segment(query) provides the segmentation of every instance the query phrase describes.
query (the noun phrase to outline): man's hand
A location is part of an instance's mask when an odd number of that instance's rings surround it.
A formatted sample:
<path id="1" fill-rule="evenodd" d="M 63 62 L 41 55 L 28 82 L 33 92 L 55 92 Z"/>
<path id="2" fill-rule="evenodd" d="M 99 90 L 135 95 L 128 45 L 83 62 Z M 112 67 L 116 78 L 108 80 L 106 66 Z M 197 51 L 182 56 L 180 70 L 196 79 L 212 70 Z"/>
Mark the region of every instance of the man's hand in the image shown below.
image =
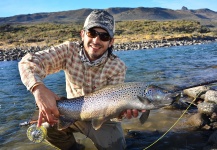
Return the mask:
<path id="1" fill-rule="evenodd" d="M 129 109 L 127 110 L 122 112 L 118 118 L 120 119 L 124 118 L 131 119 L 133 116 L 134 118 L 138 117 L 139 113 L 140 112 L 144 112 L 147 110 L 141 110 L 133 109 Z"/>
<path id="2" fill-rule="evenodd" d="M 57 100 L 61 99 L 54 93 L 48 89 L 45 85 L 42 84 L 35 86 L 32 92 L 35 98 L 37 104 L 39 108 L 39 113 L 38 122 L 37 126 L 40 127 L 42 123 L 43 119 L 47 122 L 52 125 L 58 122 L 59 112 L 56 105 L 56 100 Z"/>

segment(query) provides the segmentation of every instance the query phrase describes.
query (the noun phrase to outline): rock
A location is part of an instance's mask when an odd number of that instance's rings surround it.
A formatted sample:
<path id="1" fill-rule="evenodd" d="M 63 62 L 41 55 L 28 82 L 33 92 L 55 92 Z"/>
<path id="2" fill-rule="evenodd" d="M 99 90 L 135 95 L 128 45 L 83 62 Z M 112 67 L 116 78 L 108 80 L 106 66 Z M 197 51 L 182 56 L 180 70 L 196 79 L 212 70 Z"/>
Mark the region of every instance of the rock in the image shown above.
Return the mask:
<path id="1" fill-rule="evenodd" d="M 216 104 L 217 104 L 217 91 L 211 90 L 210 90 L 206 92 L 205 97 L 205 101 L 208 102 L 212 102 Z"/>
<path id="2" fill-rule="evenodd" d="M 212 115 L 210 116 L 210 120 L 213 122 L 216 122 L 217 120 L 217 113 L 216 112 L 212 113 Z"/>
<path id="3" fill-rule="evenodd" d="M 213 130 L 217 130 L 217 122 L 212 122 L 211 121 L 210 125 L 210 127 L 211 125 Z"/>
<path id="4" fill-rule="evenodd" d="M 184 6 L 183 6 L 181 10 L 185 10 L 184 11 L 188 10 L 188 8 Z"/>
<path id="5" fill-rule="evenodd" d="M 186 123 L 191 126 L 197 128 L 201 128 L 207 124 L 209 123 L 209 119 L 205 114 L 197 113 L 191 116 L 187 119 Z"/>
<path id="6" fill-rule="evenodd" d="M 197 106 L 198 108 L 198 112 L 201 113 L 211 116 L 212 114 L 217 112 L 217 105 L 214 103 L 206 102 L 201 102 L 203 103 L 199 103 Z"/>
<path id="7" fill-rule="evenodd" d="M 0 61 L 5 61 L 20 60 L 26 53 L 30 52 L 34 53 L 36 52 L 44 49 L 48 47 L 45 47 L 41 48 L 37 46 L 37 47 L 21 48 L 17 48 L 19 47 L 12 49 L 4 50 L 0 50 Z"/>
<path id="8" fill-rule="evenodd" d="M 183 90 L 183 93 L 191 97 L 196 98 L 198 94 L 202 92 L 203 93 L 204 93 L 210 89 L 209 87 L 205 86 L 199 86 L 197 87 L 191 88 Z M 200 98 L 204 99 L 205 95 L 206 94 L 202 94 L 199 98 Z"/>

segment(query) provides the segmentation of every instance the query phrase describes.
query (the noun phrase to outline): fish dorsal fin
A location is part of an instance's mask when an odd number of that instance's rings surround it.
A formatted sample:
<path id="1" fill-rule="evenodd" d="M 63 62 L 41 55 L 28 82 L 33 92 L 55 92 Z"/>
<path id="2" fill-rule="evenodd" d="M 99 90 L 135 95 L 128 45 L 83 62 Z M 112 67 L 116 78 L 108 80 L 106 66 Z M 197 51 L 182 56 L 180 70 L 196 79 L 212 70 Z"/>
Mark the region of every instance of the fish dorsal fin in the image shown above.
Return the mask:
<path id="1" fill-rule="evenodd" d="M 92 119 L 92 127 L 96 130 L 98 130 L 106 120 L 104 117 L 100 117 L 98 118 Z"/>
<path id="2" fill-rule="evenodd" d="M 74 121 L 73 120 L 69 120 L 64 117 L 65 116 L 60 116 L 59 119 L 57 126 L 58 130 L 62 130 L 68 128 Z"/>
<path id="3" fill-rule="evenodd" d="M 150 114 L 150 110 L 145 110 L 147 111 L 143 112 L 139 119 L 141 124 L 144 124 L 148 118 L 149 114 Z"/>
<path id="4" fill-rule="evenodd" d="M 147 105 L 151 103 L 149 100 L 141 96 L 137 95 L 137 97 L 143 104 Z"/>

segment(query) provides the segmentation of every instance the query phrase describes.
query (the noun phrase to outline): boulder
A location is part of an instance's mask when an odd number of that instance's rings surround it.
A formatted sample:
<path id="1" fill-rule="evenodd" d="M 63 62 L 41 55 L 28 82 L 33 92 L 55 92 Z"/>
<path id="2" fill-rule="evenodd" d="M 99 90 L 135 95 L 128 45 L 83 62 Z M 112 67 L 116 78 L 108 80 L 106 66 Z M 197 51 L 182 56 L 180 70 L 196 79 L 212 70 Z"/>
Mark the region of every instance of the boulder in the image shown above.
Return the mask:
<path id="1" fill-rule="evenodd" d="M 199 93 L 204 93 L 210 89 L 209 87 L 205 86 L 199 86 L 197 87 L 191 88 L 183 90 L 183 92 L 184 94 L 190 96 L 188 97 L 196 98 Z M 206 94 L 204 94 L 200 95 L 199 99 L 200 98 L 204 99 L 205 95 Z"/>
<path id="2" fill-rule="evenodd" d="M 212 102 L 216 104 L 217 104 L 217 91 L 213 90 L 210 90 L 206 92 L 204 100 L 207 102 Z"/>
<path id="3" fill-rule="evenodd" d="M 195 128 L 201 128 L 207 124 L 209 124 L 209 119 L 205 114 L 197 113 L 193 115 L 188 118 L 186 122 L 187 124 Z"/>
<path id="4" fill-rule="evenodd" d="M 201 113 L 211 116 L 212 114 L 217 112 L 217 105 L 214 103 L 206 102 L 201 102 L 203 103 L 199 103 L 197 106 L 198 108 L 198 112 Z"/>

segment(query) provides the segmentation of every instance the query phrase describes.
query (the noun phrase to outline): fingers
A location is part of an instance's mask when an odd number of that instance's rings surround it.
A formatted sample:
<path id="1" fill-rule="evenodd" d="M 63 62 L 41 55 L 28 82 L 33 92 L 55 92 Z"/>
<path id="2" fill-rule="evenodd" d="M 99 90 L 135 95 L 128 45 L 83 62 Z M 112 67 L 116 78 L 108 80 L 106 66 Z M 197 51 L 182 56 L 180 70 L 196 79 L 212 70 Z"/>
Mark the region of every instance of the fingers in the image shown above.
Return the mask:
<path id="1" fill-rule="evenodd" d="M 144 112 L 147 110 L 141 110 L 133 109 L 129 109 L 125 111 L 124 111 L 119 115 L 118 119 L 124 118 L 131 119 L 133 116 L 135 118 L 139 116 L 139 112 Z"/>
<path id="2" fill-rule="evenodd" d="M 45 120 L 47 120 L 47 122 L 51 125 L 53 125 L 58 122 L 58 119 L 52 114 L 46 114 Z"/>
<path id="3" fill-rule="evenodd" d="M 129 109 L 121 113 L 120 117 L 118 118 L 122 117 L 126 117 L 127 119 L 131 119 L 133 116 L 134 118 L 138 117 L 139 113 L 138 110 L 134 109 Z"/>
<path id="4" fill-rule="evenodd" d="M 52 111 L 52 113 L 55 118 L 59 118 L 60 115 L 58 109 L 56 107 L 56 109 Z"/>
<path id="5" fill-rule="evenodd" d="M 142 113 L 147 111 L 145 110 L 140 110 Z"/>
<path id="6" fill-rule="evenodd" d="M 39 115 L 37 125 L 37 127 L 40 127 L 42 123 L 42 118 L 43 120 L 42 112 L 41 114 L 39 110 Z"/>
<path id="7" fill-rule="evenodd" d="M 127 119 L 131 119 L 132 117 L 132 110 L 130 109 L 129 108 L 126 112 L 126 117 Z"/>
<path id="8" fill-rule="evenodd" d="M 40 111 L 39 110 L 39 115 L 38 120 L 37 127 L 40 127 L 41 126 L 43 122 L 49 122 L 47 118 L 45 113 Z"/>
<path id="9" fill-rule="evenodd" d="M 126 116 L 129 120 L 130 119 L 133 117 L 135 118 L 138 117 L 138 110 L 134 109 L 130 110 L 132 109 L 127 110 L 127 112 Z"/>
<path id="10" fill-rule="evenodd" d="M 47 112 L 39 111 L 39 115 L 38 120 L 37 127 L 40 127 L 41 126 L 43 122 L 47 122 L 51 125 L 53 125 L 58 122 L 59 112 L 60 111 L 56 110 L 56 115 L 53 114 L 55 113 Z"/>
<path id="11" fill-rule="evenodd" d="M 134 118 L 138 117 L 138 113 L 139 115 L 138 110 L 134 109 L 133 109 L 132 111 L 132 115 Z"/>
<path id="12" fill-rule="evenodd" d="M 45 121 L 49 123 L 49 124 L 53 124 L 56 123 L 59 116 L 59 112 L 56 105 L 56 100 L 58 100 L 61 98 L 56 94 L 54 93 L 45 86 L 43 84 L 39 84 L 41 85 L 36 86 L 33 94 L 34 96 L 39 109 L 39 113 L 38 122 L 37 126 L 41 126 L 42 122 Z"/>

